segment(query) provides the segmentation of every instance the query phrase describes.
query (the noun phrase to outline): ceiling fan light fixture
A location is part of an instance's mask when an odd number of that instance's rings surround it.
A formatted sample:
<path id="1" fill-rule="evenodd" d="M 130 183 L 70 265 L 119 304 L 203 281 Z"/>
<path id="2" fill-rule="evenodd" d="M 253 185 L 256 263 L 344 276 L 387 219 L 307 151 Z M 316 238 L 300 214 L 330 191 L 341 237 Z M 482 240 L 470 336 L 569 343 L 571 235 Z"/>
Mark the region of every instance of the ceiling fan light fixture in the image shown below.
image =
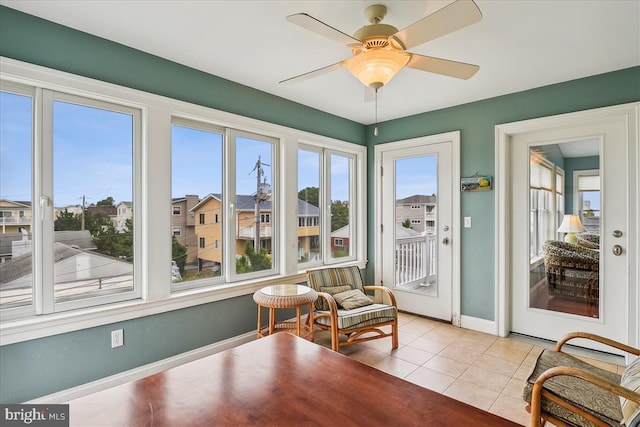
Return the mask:
<path id="1" fill-rule="evenodd" d="M 377 89 L 388 83 L 408 62 L 410 58 L 410 54 L 386 49 L 373 49 L 361 53 L 345 61 L 346 66 L 353 76 L 360 80 L 365 86 Z"/>

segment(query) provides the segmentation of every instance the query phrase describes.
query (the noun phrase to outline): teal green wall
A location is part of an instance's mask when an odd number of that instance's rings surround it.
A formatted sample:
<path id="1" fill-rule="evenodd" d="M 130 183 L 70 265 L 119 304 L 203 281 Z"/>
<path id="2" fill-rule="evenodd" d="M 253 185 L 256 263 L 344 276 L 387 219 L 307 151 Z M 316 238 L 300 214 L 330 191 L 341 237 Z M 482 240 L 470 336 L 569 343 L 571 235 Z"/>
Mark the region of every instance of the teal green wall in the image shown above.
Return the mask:
<path id="1" fill-rule="evenodd" d="M 0 55 L 234 113 L 371 147 L 375 144 L 456 130 L 462 130 L 462 175 L 494 174 L 494 126 L 500 123 L 640 100 L 640 67 L 574 81 L 404 118 L 380 124 L 380 137 L 372 137 L 372 128 L 307 107 L 141 52 L 0 6 Z M 255 330 L 257 308 L 249 295 L 132 320 L 0 347 L 0 403 L 14 403 L 29 400 Z M 493 321 L 494 305 L 493 259 L 486 255 L 494 253 L 494 193 L 462 193 L 462 216 L 473 216 L 473 229 L 462 229 L 462 314 Z M 374 264 L 373 173 L 369 167 L 369 266 Z M 119 349 L 109 349 L 110 330 L 124 328 L 126 345 Z M 373 149 L 369 149 L 369 164 L 373 164 Z M 367 270 L 367 278 L 373 278 L 372 267 Z"/>
<path id="2" fill-rule="evenodd" d="M 379 124 L 379 137 L 373 136 L 373 126 L 367 126 L 369 164 L 373 164 L 374 146 L 383 143 L 459 130 L 461 134 L 461 176 L 469 176 L 477 173 L 495 176 L 494 149 L 496 125 L 523 120 L 631 102 L 640 101 L 640 66 L 539 88 L 403 118 Z M 495 303 L 494 287 L 495 283 L 494 271 L 495 237 L 495 191 L 489 192 L 461 192 L 461 218 L 470 215 L 473 219 L 473 227 L 467 230 L 459 224 L 461 231 L 461 311 L 463 315 L 494 321 Z M 369 225 L 374 224 L 374 169 L 369 167 L 368 174 Z M 368 245 L 369 264 L 374 265 L 375 233 L 370 225 Z M 372 278 L 373 272 L 368 270 L 368 279 Z"/>

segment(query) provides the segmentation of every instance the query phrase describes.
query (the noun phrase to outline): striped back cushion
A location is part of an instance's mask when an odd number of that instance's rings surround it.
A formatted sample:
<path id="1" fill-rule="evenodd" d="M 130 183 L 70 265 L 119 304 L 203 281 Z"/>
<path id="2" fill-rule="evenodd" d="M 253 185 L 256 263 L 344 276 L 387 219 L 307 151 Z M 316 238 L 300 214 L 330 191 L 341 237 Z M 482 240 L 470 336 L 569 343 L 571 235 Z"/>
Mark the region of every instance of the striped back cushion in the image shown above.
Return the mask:
<path id="1" fill-rule="evenodd" d="M 625 388 L 630 389 L 636 392 L 640 392 L 640 357 L 637 357 L 632 363 L 628 365 L 622 375 L 620 385 Z M 620 397 L 623 416 L 622 424 L 631 427 L 631 426 L 636 427 L 640 424 L 640 408 L 637 402 Z"/>
<path id="2" fill-rule="evenodd" d="M 321 292 L 323 288 L 349 285 L 353 289 L 358 289 L 364 292 L 363 283 L 359 267 L 355 266 L 348 267 L 338 267 L 313 270 L 308 271 L 308 276 L 309 286 L 318 292 Z M 321 297 L 316 302 L 316 309 L 320 310 L 327 309 L 322 305 L 323 300 Z"/>

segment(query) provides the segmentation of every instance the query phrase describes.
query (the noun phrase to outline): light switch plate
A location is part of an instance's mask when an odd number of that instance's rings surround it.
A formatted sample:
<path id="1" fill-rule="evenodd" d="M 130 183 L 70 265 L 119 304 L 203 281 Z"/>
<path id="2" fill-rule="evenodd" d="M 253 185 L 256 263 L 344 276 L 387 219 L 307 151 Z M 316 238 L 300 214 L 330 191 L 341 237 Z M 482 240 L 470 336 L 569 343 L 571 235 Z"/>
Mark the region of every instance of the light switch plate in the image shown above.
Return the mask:
<path id="1" fill-rule="evenodd" d="M 471 217 L 464 217 L 464 228 L 471 228 Z"/>

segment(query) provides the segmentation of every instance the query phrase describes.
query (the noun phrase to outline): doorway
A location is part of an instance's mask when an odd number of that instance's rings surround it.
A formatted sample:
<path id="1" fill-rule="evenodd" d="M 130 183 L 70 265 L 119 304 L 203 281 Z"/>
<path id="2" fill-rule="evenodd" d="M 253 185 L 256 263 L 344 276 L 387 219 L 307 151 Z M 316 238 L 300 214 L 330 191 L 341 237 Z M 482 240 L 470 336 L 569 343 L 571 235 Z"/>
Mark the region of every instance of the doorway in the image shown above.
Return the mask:
<path id="1" fill-rule="evenodd" d="M 497 126 L 497 206 L 496 227 L 499 247 L 497 265 L 498 331 L 501 336 L 514 332 L 554 341 L 570 331 L 586 331 L 631 344 L 637 341 L 637 315 L 638 305 L 637 258 L 637 135 L 636 131 L 637 103 Z M 613 351 L 596 344 L 595 349 Z"/>
<path id="2" fill-rule="evenodd" d="M 459 132 L 444 134 L 375 146 L 375 162 L 378 172 L 376 179 L 376 220 L 379 225 L 377 242 L 375 274 L 381 284 L 392 289 L 400 310 L 459 324 L 459 231 L 457 226 L 459 214 L 459 198 L 456 184 L 459 180 Z"/>

